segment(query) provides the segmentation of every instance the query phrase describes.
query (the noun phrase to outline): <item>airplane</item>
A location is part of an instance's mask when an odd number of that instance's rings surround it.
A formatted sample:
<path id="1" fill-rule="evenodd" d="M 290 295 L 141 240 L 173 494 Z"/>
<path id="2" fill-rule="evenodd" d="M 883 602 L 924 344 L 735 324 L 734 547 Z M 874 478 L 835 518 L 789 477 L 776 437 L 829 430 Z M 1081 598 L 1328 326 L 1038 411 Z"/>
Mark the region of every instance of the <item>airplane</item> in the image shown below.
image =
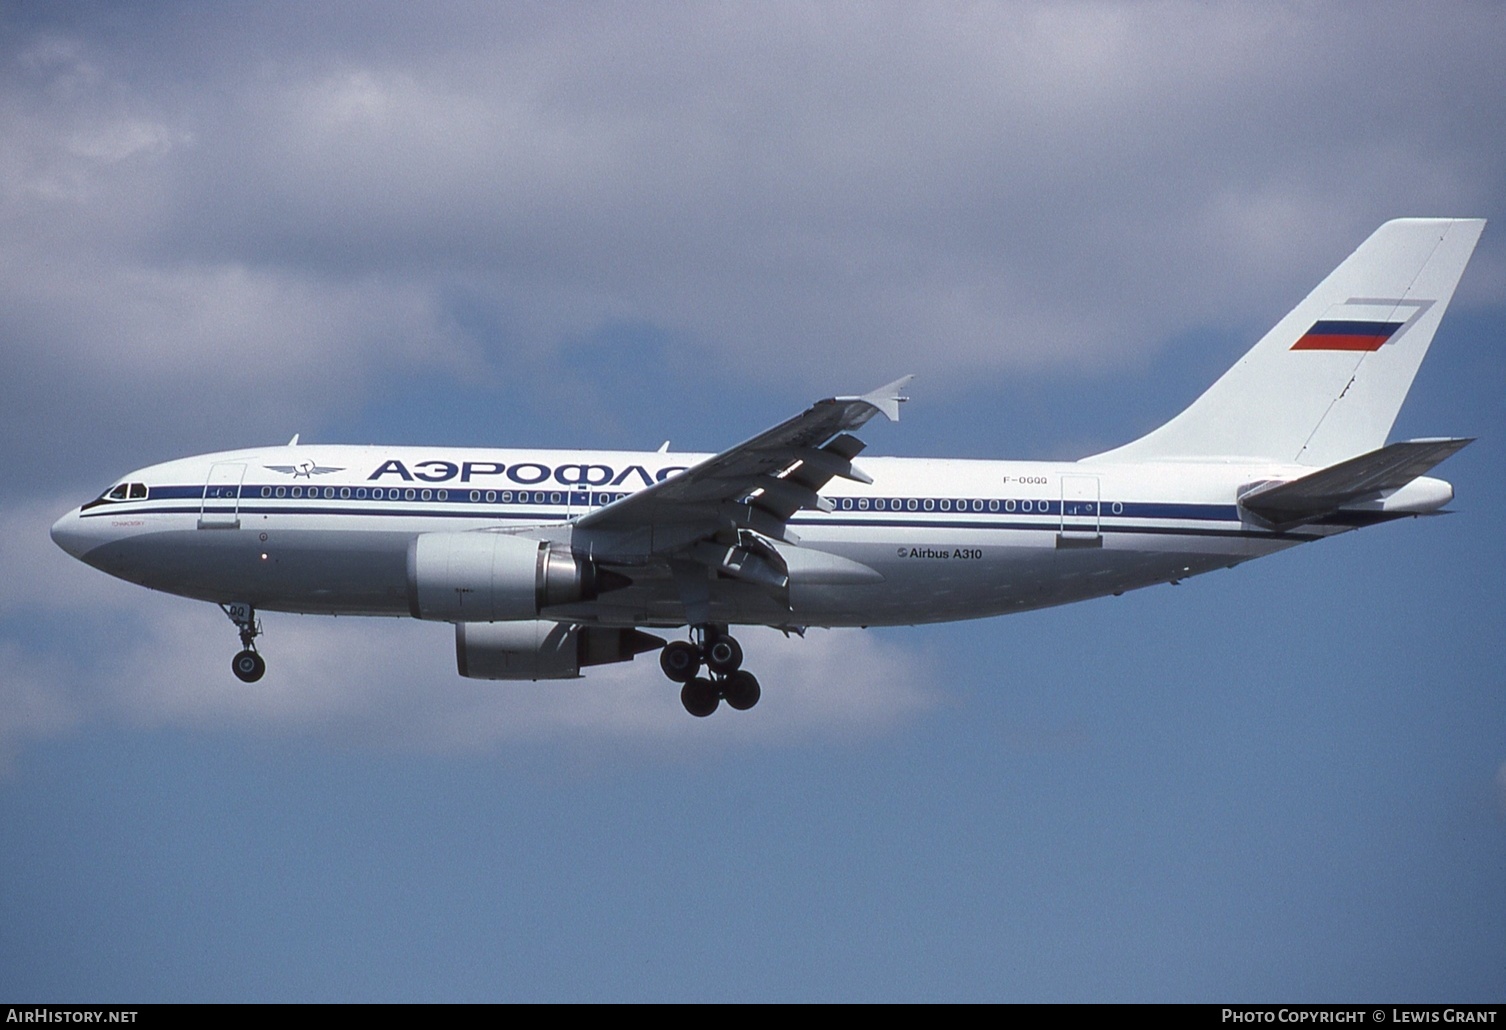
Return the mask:
<path id="1" fill-rule="evenodd" d="M 51 537 L 68 553 L 106 573 L 153 589 L 220 605 L 240 634 L 232 671 L 245 683 L 263 677 L 260 611 L 403 617 L 453 623 L 459 675 L 488 680 L 556 680 L 655 650 L 691 715 L 752 708 L 763 693 L 731 628 L 758 624 L 802 635 L 807 627 L 887 626 L 975 619 L 1078 601 L 1186 578 L 1365 526 L 1438 512 L 1454 498 L 1452 485 L 1425 474 L 1472 441 L 1466 437 L 1385 441 L 1485 224 L 1480 219 L 1400 219 L 1385 223 L 1188 408 L 1129 444 L 1072 462 L 865 458 L 857 431 L 878 414 L 897 422 L 908 376 L 866 394 L 831 397 L 721 453 L 431 448 L 290 444 L 189 457 L 133 471 L 52 526 Z M 684 632 L 669 642 L 651 630 Z"/>

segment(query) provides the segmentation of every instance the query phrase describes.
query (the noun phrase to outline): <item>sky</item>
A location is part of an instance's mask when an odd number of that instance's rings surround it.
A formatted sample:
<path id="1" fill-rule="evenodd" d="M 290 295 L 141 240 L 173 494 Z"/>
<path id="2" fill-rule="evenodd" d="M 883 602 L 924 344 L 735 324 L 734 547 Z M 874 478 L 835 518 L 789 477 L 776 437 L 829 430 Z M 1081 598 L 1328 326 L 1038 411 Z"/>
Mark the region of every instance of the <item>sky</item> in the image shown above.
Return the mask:
<path id="1" fill-rule="evenodd" d="M 0 3 L 0 872 L 0 1001 L 1501 1001 L 1506 958 L 1506 541 L 1506 350 L 1506 7 L 1493 3 L 952 3 Z M 916 374 L 902 422 L 865 428 L 871 454 L 1073 459 L 1133 439 L 1183 408 L 1381 222 L 1404 214 L 1492 219 L 1392 435 L 1479 437 L 1437 472 L 1456 485 L 1453 514 L 1377 527 L 1171 586 L 1005 619 L 916 628 L 739 634 L 765 693 L 756 710 L 692 720 L 650 659 L 555 683 L 478 683 L 457 677 L 448 626 L 266 614 L 267 678 L 248 687 L 230 675 L 235 630 L 216 608 L 117 582 L 69 558 L 47 539 L 50 522 L 133 469 L 178 456 L 287 440 L 720 450 L 826 397 Z"/>

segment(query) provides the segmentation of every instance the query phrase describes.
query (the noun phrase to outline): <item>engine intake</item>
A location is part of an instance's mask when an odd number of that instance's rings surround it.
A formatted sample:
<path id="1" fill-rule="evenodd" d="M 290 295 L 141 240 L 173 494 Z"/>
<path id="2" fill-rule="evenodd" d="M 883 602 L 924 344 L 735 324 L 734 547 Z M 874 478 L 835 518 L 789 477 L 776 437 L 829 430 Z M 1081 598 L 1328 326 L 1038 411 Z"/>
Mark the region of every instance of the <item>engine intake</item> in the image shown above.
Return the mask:
<path id="1" fill-rule="evenodd" d="M 531 620 L 514 622 L 456 624 L 457 669 L 462 677 L 495 680 L 529 680 L 578 678 L 583 667 L 631 660 L 637 654 L 664 646 L 664 639 L 634 629 L 574 625 L 545 620 Z"/>

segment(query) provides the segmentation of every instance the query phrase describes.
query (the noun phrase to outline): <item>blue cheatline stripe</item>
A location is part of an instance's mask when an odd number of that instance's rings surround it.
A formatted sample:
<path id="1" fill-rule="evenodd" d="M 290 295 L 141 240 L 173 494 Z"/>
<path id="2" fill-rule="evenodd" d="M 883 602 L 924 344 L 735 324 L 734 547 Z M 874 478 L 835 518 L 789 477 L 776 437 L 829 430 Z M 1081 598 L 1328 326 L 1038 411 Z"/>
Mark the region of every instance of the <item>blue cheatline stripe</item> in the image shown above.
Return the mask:
<path id="1" fill-rule="evenodd" d="M 449 497 L 411 498 L 299 497 L 262 497 L 260 484 L 244 487 L 239 498 L 240 510 L 247 511 L 259 503 L 258 513 L 413 514 L 399 510 L 376 508 L 393 504 L 454 505 L 474 512 L 478 506 L 521 505 L 560 508 L 567 501 L 572 508 L 597 507 L 610 503 L 605 496 L 617 497 L 622 492 L 520 489 L 507 490 L 515 497 L 508 501 L 470 500 L 471 490 L 447 490 Z M 962 499 L 998 506 L 987 511 L 966 509 L 944 510 L 938 506 L 943 499 L 950 504 L 959 501 L 955 493 L 943 497 L 832 498 L 839 506 L 838 510 L 826 516 L 799 516 L 808 524 L 832 524 L 833 518 L 875 518 L 945 516 L 996 519 L 1000 517 L 1062 517 L 1062 501 L 1045 499 L 1003 498 Z M 1123 502 L 1101 501 L 1096 512 L 1089 503 L 1083 510 L 1068 512 L 1072 517 L 1109 519 L 1119 518 L 1203 521 L 1240 521 L 1235 505 L 1152 502 Z M 153 486 L 147 502 L 116 502 L 102 506 L 97 513 L 126 510 L 125 506 L 167 499 L 189 500 L 198 503 L 205 501 L 204 486 Z M 884 501 L 886 508 L 840 508 L 848 500 Z M 206 498 L 211 505 L 235 502 L 234 493 Z M 312 502 L 340 503 L 342 507 L 292 507 Z M 541 494 L 561 496 L 559 501 L 531 499 Z M 928 510 L 920 506 L 928 501 L 934 506 Z M 406 488 L 381 488 L 384 493 Z M 516 499 L 519 494 L 529 495 L 529 500 Z M 912 500 L 918 505 L 914 510 L 908 506 Z M 505 492 L 480 490 L 480 494 Z"/>
<path id="2" fill-rule="evenodd" d="M 529 501 L 470 501 L 471 489 L 447 490 L 447 499 L 341 498 L 262 498 L 259 493 L 270 484 L 243 486 L 239 500 L 232 495 L 205 499 L 204 485 L 151 487 L 148 500 L 112 502 L 82 513 L 83 518 L 137 514 L 200 514 L 206 507 L 211 514 L 227 514 L 232 503 L 244 515 L 322 515 L 564 522 L 571 512 L 559 501 L 532 500 L 532 496 L 567 496 L 577 516 L 585 508 L 598 508 L 622 492 L 554 490 L 475 491 L 483 497 L 488 492 L 530 496 Z M 792 526 L 815 526 L 1042 531 L 1061 529 L 1062 501 L 1030 499 L 1033 511 L 1021 511 L 1025 498 L 966 498 L 948 497 L 880 498 L 888 507 L 863 509 L 840 507 L 849 500 L 856 504 L 863 498 L 834 498 L 839 510 L 827 514 L 801 513 L 789 520 Z M 1073 517 L 1098 520 L 1102 532 L 1270 537 L 1311 535 L 1293 532 L 1280 533 L 1243 527 L 1238 507 L 1231 504 L 1100 501 L 1097 508 L 1068 512 Z M 1405 516 L 1398 513 L 1339 512 L 1307 525 L 1318 527 L 1364 526 Z M 1229 528 L 1127 525 L 1129 521 L 1225 523 Z M 964 509 L 962 502 L 997 506 L 997 510 L 977 511 Z M 191 505 L 158 506 L 165 499 L 188 500 Z M 957 506 L 956 512 L 937 510 L 942 499 Z M 397 491 L 410 488 L 333 488 Z M 929 500 L 932 510 L 922 508 Z"/>
<path id="3" fill-rule="evenodd" d="M 1311 530 L 1326 527 L 1362 527 L 1407 516 L 1401 513 L 1342 512 L 1291 531 L 1280 532 L 1250 528 L 1241 524 L 1236 506 L 1144 503 L 1123 503 L 1121 514 L 1104 514 L 1099 521 L 1101 534 L 1212 536 L 1260 538 L 1312 539 L 1320 535 Z M 543 505 L 531 510 L 496 511 L 467 500 L 440 502 L 454 506 L 449 509 L 391 507 L 392 502 L 364 502 L 364 506 L 309 505 L 300 500 L 297 504 L 240 503 L 238 515 L 393 517 L 408 518 L 461 519 L 534 523 L 567 521 L 570 516 L 562 506 Z M 1054 532 L 1061 529 L 1058 503 L 1053 511 L 1030 518 L 1004 513 L 968 513 L 968 518 L 938 518 L 927 512 L 865 513 L 844 512 L 820 516 L 800 516 L 790 519 L 791 526 Z M 203 506 L 154 506 L 155 497 L 145 502 L 122 502 L 82 514 L 82 518 L 155 514 L 202 514 Z M 1150 521 L 1224 523 L 1222 527 L 1143 524 Z M 210 505 L 209 514 L 231 514 L 228 510 Z"/>
<path id="4" fill-rule="evenodd" d="M 501 505 L 562 509 L 567 502 L 572 508 L 599 507 L 611 502 L 600 492 L 553 490 L 512 490 L 513 498 L 506 501 L 470 500 L 469 491 L 449 491 L 450 497 L 378 498 L 262 497 L 260 485 L 245 488 L 238 499 L 232 494 L 205 498 L 203 487 L 166 486 L 152 488 L 148 500 L 112 502 L 87 513 L 85 517 L 128 511 L 196 511 L 206 502 L 211 509 L 237 504 L 240 510 L 261 513 L 408 515 L 416 512 L 390 507 L 395 504 L 440 505 L 465 509 L 460 516 Z M 954 494 L 946 497 L 881 498 L 886 507 L 850 508 L 840 506 L 857 498 L 833 498 L 839 507 L 835 512 L 821 515 L 801 514 L 794 521 L 806 524 L 862 524 L 864 520 L 933 519 L 939 516 L 957 519 L 1042 518 L 1061 519 L 1063 503 L 1055 500 L 1011 498 L 964 499 L 990 505 L 990 510 L 972 510 L 958 503 L 954 509 L 941 509 L 939 503 L 944 500 L 950 505 L 958 500 Z M 1095 512 L 1090 504 L 1068 512 L 1069 517 L 1088 519 L 1157 519 L 1199 521 L 1240 521 L 1235 505 L 1156 502 L 1103 502 Z M 195 506 L 169 509 L 149 507 L 164 499 L 188 500 Z M 976 523 L 956 522 L 957 527 Z M 434 514 L 452 514 L 443 509 Z M 528 501 L 517 497 L 526 493 Z"/>
<path id="5" fill-rule="evenodd" d="M 473 508 L 462 511 L 411 509 L 270 508 L 243 506 L 238 511 L 239 515 L 398 517 L 430 519 L 464 519 L 495 522 L 510 521 L 533 524 L 569 521 L 564 510 L 512 512 L 477 511 Z M 927 519 L 860 518 L 792 519 L 791 525 L 817 525 L 825 527 L 1011 531 L 1056 533 L 1062 529 L 1059 518 L 1028 522 L 990 516 L 987 521 L 966 521 Z M 1103 535 L 1163 535 L 1314 539 L 1321 534 L 1297 530 L 1280 532 L 1242 528 L 1214 528 L 1180 525 L 1125 525 L 1109 520 L 1099 527 Z M 1396 513 L 1344 513 L 1309 524 L 1313 526 L 1361 526 L 1406 516 Z M 104 514 L 129 515 L 176 514 L 199 515 L 203 509 L 196 507 L 176 507 L 117 509 L 111 513 L 89 512 L 81 517 L 90 518 Z M 208 514 L 231 515 L 230 511 L 210 508 Z"/>

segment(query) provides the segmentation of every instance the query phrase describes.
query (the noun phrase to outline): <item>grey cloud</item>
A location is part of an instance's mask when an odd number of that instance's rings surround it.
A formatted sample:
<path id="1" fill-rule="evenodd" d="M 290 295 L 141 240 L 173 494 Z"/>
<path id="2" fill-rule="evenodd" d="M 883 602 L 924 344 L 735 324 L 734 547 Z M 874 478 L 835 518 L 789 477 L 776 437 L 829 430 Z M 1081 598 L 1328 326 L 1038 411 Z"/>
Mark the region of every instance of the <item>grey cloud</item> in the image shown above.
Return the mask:
<path id="1" fill-rule="evenodd" d="M 76 262 L 81 250 L 106 267 L 228 269 L 313 283 L 394 282 L 430 298 L 428 317 L 403 327 L 420 337 L 439 333 L 447 291 L 461 283 L 516 331 L 486 346 L 542 350 L 611 322 L 631 321 L 675 331 L 714 363 L 736 364 L 751 350 L 774 358 L 805 355 L 844 374 L 899 363 L 920 344 L 954 377 L 1024 365 L 1128 360 L 1179 331 L 1271 317 L 1384 217 L 1402 213 L 1477 213 L 1500 203 L 1503 14 L 1491 6 L 1457 5 L 1423 23 L 1365 11 L 1167 4 L 954 8 L 785 4 L 758 8 L 664 5 L 502 9 L 454 5 L 420 19 L 404 6 L 339 7 L 294 18 L 300 41 L 280 18 L 192 16 L 190 35 L 212 41 L 222 62 L 150 60 L 152 47 L 184 42 L 158 21 L 122 46 L 56 29 L 33 47 L 13 125 L 43 136 L 34 183 L 51 182 L 64 199 L 7 205 L 33 238 L 56 240 L 15 260 Z M 403 363 L 335 314 L 327 345 L 343 354 Z M 113 313 L 108 294 L 73 298 Z"/>
<path id="2" fill-rule="evenodd" d="M 0 746 L 0 777 L 11 772 L 15 760 L 24 746 L 32 741 L 62 734 L 74 730 L 86 719 L 86 707 L 73 691 L 61 689 L 63 684 L 71 682 L 76 671 L 56 657 L 40 655 L 12 641 L 0 637 L 0 667 L 6 671 L 0 678 Z"/>

